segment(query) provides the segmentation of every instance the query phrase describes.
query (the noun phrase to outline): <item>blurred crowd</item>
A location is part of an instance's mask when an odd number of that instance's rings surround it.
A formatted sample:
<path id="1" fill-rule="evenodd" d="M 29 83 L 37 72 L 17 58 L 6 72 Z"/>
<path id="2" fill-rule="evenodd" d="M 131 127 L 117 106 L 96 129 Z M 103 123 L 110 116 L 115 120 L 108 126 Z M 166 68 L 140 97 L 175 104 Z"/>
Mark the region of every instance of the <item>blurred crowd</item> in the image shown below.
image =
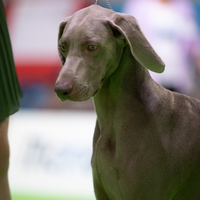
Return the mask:
<path id="1" fill-rule="evenodd" d="M 23 93 L 23 97 L 20 104 L 22 108 L 74 109 L 93 109 L 92 98 L 86 102 L 77 103 L 71 102 L 61 102 L 54 92 L 54 84 L 62 64 L 58 60 L 57 47 L 48 44 L 52 42 L 56 43 L 59 20 L 74 13 L 78 10 L 87 6 L 94 4 L 96 0 L 19 0 L 5 0 L 4 3 L 13 46 L 14 55 L 16 63 L 16 67 L 20 83 Z M 145 35 L 167 66 L 163 74 L 150 73 L 154 80 L 168 89 L 200 99 L 200 6 L 200 2 L 196 0 L 120 0 L 109 0 L 115 12 L 121 12 L 132 15 L 137 19 Z M 39 26 L 34 20 L 38 20 L 37 16 L 41 9 L 42 16 L 46 17 L 48 23 L 33 29 L 34 23 Z M 28 9 L 30 9 L 26 16 L 27 22 L 27 28 L 25 22 L 20 23 L 16 21 L 16 15 L 20 15 Z M 43 43 L 44 39 L 36 40 L 41 36 L 36 32 L 43 31 L 41 27 L 45 28 L 46 33 L 44 37 L 47 44 Z M 30 38 L 29 34 L 38 35 L 29 45 L 29 39 L 25 40 L 26 37 Z M 99 0 L 98 4 L 104 7 L 108 8 L 106 0 Z M 35 57 L 32 52 L 35 48 Z M 50 34 L 55 31 L 55 36 Z M 60 3 L 60 7 L 54 5 Z M 45 9 L 52 7 L 48 11 Z M 49 50 L 52 48 L 51 53 Z M 24 48 L 22 51 L 22 45 Z"/>

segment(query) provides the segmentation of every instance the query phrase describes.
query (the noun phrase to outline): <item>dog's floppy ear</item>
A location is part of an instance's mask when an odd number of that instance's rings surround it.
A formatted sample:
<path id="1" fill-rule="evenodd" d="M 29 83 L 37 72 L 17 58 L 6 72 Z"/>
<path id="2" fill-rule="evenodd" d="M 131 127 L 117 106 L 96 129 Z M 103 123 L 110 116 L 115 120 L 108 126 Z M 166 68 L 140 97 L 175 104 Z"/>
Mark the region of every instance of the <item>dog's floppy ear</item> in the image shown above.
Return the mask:
<path id="1" fill-rule="evenodd" d="M 66 25 L 71 18 L 71 15 L 70 17 L 64 18 L 60 23 L 59 27 L 58 40 L 59 42 L 59 38 L 60 39 L 62 35 Z M 63 65 L 65 61 L 65 59 L 59 49 L 58 47 L 58 51 L 60 59 L 62 63 Z"/>
<path id="2" fill-rule="evenodd" d="M 165 65 L 161 59 L 154 50 L 153 48 L 146 38 L 141 30 L 137 21 L 132 15 L 120 14 L 118 13 L 114 15 L 113 19 L 109 19 L 109 22 L 112 27 L 112 28 L 117 30 L 121 33 L 128 43 L 132 54 L 138 62 L 146 68 L 150 70 L 158 73 L 162 73 L 165 69 Z"/>
<path id="3" fill-rule="evenodd" d="M 63 33 L 65 27 L 68 22 L 71 18 L 71 16 L 64 18 L 60 23 L 59 27 L 58 40 L 60 39 Z"/>

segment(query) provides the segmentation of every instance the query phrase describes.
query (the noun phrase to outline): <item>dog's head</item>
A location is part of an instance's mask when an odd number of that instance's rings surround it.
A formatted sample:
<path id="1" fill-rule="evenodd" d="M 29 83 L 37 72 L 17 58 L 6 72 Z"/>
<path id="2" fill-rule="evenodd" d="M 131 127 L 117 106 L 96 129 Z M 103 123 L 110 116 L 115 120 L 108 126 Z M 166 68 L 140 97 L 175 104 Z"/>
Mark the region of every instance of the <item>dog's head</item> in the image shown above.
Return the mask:
<path id="1" fill-rule="evenodd" d="M 63 65 L 57 80 L 55 87 L 55 91 L 61 100 L 82 101 L 86 100 L 95 95 L 101 87 L 103 81 L 115 71 L 120 61 L 124 46 L 129 45 L 132 54 L 139 63 L 150 70 L 160 73 L 164 71 L 164 64 L 160 58 L 155 52 L 143 34 L 135 18 L 131 16 L 114 12 L 96 5 L 92 5 L 75 13 L 73 16 L 66 18 L 60 23 L 58 39 L 58 47 L 59 55 Z"/>

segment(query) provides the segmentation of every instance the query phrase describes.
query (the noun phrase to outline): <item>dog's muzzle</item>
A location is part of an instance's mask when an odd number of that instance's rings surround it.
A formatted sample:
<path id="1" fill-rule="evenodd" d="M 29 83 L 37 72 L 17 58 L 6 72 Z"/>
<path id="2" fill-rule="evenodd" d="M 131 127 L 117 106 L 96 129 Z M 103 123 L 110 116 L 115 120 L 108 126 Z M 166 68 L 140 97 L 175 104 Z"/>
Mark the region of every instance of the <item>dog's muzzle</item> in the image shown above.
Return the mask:
<path id="1" fill-rule="evenodd" d="M 57 83 L 56 84 L 54 89 L 59 98 L 63 101 L 67 100 L 72 93 L 73 89 L 73 84 L 70 82 L 66 82 L 61 84 Z"/>

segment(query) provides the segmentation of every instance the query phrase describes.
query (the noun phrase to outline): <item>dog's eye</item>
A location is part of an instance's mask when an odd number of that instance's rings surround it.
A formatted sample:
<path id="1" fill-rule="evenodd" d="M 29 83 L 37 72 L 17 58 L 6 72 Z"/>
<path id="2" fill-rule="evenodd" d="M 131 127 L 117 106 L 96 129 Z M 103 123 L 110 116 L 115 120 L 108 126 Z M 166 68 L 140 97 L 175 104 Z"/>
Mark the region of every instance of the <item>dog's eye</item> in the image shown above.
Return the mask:
<path id="1" fill-rule="evenodd" d="M 65 47 L 63 46 L 64 45 L 60 46 L 60 49 L 63 51 L 65 51 Z"/>
<path id="2" fill-rule="evenodd" d="M 94 45 L 93 45 L 89 45 L 88 48 L 89 51 L 94 51 L 99 47 Z"/>

